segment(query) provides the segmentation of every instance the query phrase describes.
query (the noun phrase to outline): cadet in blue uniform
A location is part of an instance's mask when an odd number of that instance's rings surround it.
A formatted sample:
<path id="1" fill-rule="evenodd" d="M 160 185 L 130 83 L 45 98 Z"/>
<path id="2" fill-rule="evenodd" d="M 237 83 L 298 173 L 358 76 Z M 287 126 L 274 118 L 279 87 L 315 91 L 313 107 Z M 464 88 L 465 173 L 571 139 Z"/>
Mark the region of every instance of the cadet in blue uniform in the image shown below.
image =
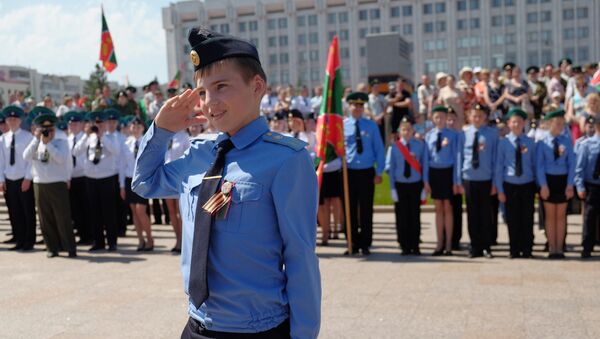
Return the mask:
<path id="1" fill-rule="evenodd" d="M 386 158 L 386 168 L 388 172 L 392 189 L 392 197 L 396 203 L 396 222 L 397 238 L 403 255 L 420 255 L 419 242 L 421 229 L 420 218 L 421 193 L 424 188 L 428 194 L 430 190 L 428 182 L 429 174 L 427 149 L 425 142 L 413 138 L 414 131 L 412 127 L 413 123 L 409 117 L 404 117 L 401 122 L 399 132 L 400 138 L 389 147 Z"/>
<path id="2" fill-rule="evenodd" d="M 491 247 L 492 241 L 491 237 L 492 231 L 492 196 L 496 192 L 492 181 L 494 174 L 494 167 L 498 138 L 497 129 L 489 127 L 485 124 L 487 120 L 488 108 L 477 103 L 469 112 L 470 125 L 460 135 L 458 159 L 461 174 L 458 178 L 458 185 L 461 185 L 460 192 L 464 188 L 467 206 L 467 215 L 468 229 L 471 242 L 470 253 L 470 258 L 484 256 L 492 259 Z"/>
<path id="3" fill-rule="evenodd" d="M 463 192 L 452 192 L 454 193 L 451 199 L 452 213 L 453 221 L 452 244 L 452 250 L 461 250 L 460 241 L 462 237 L 463 211 Z M 448 112 L 446 122 L 447 120 L 447 128 L 451 129 L 458 133 L 462 132 L 461 126 L 459 126 L 458 118 L 455 111 L 451 107 L 447 107 Z"/>
<path id="4" fill-rule="evenodd" d="M 344 120 L 344 130 L 345 142 L 348 165 L 349 196 L 350 204 L 350 215 L 352 231 L 352 251 L 355 255 L 360 249 L 364 255 L 369 255 L 372 241 L 373 208 L 374 192 L 375 185 L 381 183 L 381 176 L 385 167 L 385 148 L 377 126 L 374 122 L 363 117 L 365 103 L 368 103 L 368 95 L 361 92 L 354 92 L 345 97 L 348 103 L 351 116 Z"/>
<path id="5" fill-rule="evenodd" d="M 549 122 L 549 133 L 538 143 L 536 151 L 536 176 L 540 190 L 540 196 L 543 201 L 545 213 L 545 229 L 549 244 L 549 258 L 564 258 L 563 249 L 566 233 L 566 213 L 567 201 L 573 197 L 574 191 L 575 156 L 570 138 L 563 134 L 565 122 L 563 109 L 546 113 L 544 119 Z"/>
<path id="6" fill-rule="evenodd" d="M 457 188 L 455 184 L 459 182 L 458 177 L 459 171 L 454 167 L 457 159 L 458 135 L 455 131 L 446 127 L 446 117 L 448 110 L 445 106 L 437 106 L 432 109 L 433 120 L 435 127 L 425 136 L 428 152 L 429 176 L 429 183 L 431 187 L 431 197 L 435 202 L 437 241 L 437 245 L 433 255 L 438 256 L 443 254 L 452 255 L 453 215 L 451 200 Z"/>
<path id="7" fill-rule="evenodd" d="M 498 193 L 498 198 L 505 206 L 510 248 L 509 258 L 516 258 L 521 257 L 532 258 L 534 211 L 534 203 L 536 191 L 535 178 L 535 141 L 523 134 L 525 121 L 528 115 L 518 107 L 510 109 L 506 116 L 510 133 L 504 138 L 499 141 L 496 164 L 495 177 L 495 183 Z"/>
<path id="8" fill-rule="evenodd" d="M 581 255 L 582 258 L 589 258 L 596 242 L 596 235 L 600 214 L 599 212 L 600 208 L 600 117 L 595 117 L 595 135 L 589 138 L 581 144 L 578 150 L 575 174 L 575 181 L 579 198 L 585 202 L 585 212 L 583 228 L 583 249 Z"/>
<path id="9" fill-rule="evenodd" d="M 191 58 L 196 70 L 197 88 L 170 99 L 163 106 L 141 142 L 132 183 L 133 191 L 146 198 L 179 196 L 183 223 L 182 264 L 185 291 L 189 296 L 189 320 L 181 338 L 251 337 L 256 338 L 317 338 L 320 325 L 320 276 L 316 253 L 317 178 L 304 142 L 269 131 L 267 121 L 259 115 L 259 106 L 266 89 L 266 77 L 262 69 L 255 46 L 246 41 L 200 28 L 190 30 Z M 168 142 L 174 134 L 194 124 L 206 123 L 206 119 L 221 132 L 215 141 L 194 139 L 184 156 L 165 165 L 164 160 Z M 193 107 L 199 102 L 205 117 L 194 115 Z"/>

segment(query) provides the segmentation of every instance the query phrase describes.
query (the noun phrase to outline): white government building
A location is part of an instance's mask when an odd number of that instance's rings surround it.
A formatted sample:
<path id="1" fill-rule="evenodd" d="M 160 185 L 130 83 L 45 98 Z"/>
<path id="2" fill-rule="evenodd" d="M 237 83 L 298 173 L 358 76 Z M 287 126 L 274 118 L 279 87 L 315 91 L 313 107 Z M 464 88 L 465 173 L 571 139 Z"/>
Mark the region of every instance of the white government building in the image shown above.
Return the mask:
<path id="1" fill-rule="evenodd" d="M 187 41 L 187 34 L 190 28 L 197 25 L 206 25 L 214 30 L 245 38 L 257 45 L 262 63 L 271 84 L 305 84 L 312 87 L 323 83 L 328 47 L 334 33 L 339 37 L 342 74 L 345 84 L 354 86 L 367 80 L 366 35 L 387 32 L 396 32 L 411 45 L 414 81 L 423 73 L 431 74 L 441 71 L 457 74 L 462 66 L 500 67 L 506 62 L 515 62 L 524 68 L 530 65 L 556 64 L 562 56 L 571 58 L 575 64 L 581 65 L 600 60 L 600 40 L 594 38 L 594 32 L 600 32 L 600 1 L 589 0 L 352 0 L 206 0 L 202 1 L 183 1 L 171 4 L 162 10 L 163 24 L 166 33 L 169 77 L 173 77 L 179 68 L 183 68 L 182 78 L 183 82 L 193 82 L 193 67 L 189 60 L 190 47 Z"/>

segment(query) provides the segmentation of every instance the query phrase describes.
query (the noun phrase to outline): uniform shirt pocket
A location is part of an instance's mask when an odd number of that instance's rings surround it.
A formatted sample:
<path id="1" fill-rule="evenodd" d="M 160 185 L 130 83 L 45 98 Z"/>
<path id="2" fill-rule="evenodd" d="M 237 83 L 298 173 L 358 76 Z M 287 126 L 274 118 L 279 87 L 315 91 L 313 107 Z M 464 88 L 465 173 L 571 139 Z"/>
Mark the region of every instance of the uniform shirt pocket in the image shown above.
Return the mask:
<path id="1" fill-rule="evenodd" d="M 247 233 L 252 231 L 251 225 L 255 225 L 256 223 L 260 223 L 261 217 L 261 207 L 260 202 L 263 192 L 263 186 L 259 183 L 239 181 L 235 183 L 232 193 L 232 199 L 225 220 L 216 220 L 216 230 L 232 233 Z M 242 227 L 242 223 L 247 226 Z"/>

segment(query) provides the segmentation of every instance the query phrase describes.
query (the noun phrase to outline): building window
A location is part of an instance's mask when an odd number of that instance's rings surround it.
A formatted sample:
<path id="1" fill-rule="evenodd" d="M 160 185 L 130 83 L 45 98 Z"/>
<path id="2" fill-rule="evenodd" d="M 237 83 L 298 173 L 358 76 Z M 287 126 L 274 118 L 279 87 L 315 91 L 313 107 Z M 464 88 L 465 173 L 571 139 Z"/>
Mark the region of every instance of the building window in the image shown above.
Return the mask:
<path id="1" fill-rule="evenodd" d="M 577 30 L 577 38 L 580 39 L 588 38 L 589 36 L 589 27 L 578 27 Z"/>
<path id="2" fill-rule="evenodd" d="M 253 20 L 254 21 L 249 21 L 249 31 L 253 32 L 258 30 L 258 22 Z"/>
<path id="3" fill-rule="evenodd" d="M 380 33 L 380 27 L 371 27 L 370 33 L 371 32 L 372 34 L 376 34 Z"/>
<path id="4" fill-rule="evenodd" d="M 393 25 L 390 27 L 390 31 L 396 33 L 400 33 L 400 26 L 398 25 Z"/>
<path id="5" fill-rule="evenodd" d="M 337 32 L 335 31 L 329 31 L 328 34 L 328 40 L 331 41 L 332 41 L 335 36 Z"/>
<path id="6" fill-rule="evenodd" d="M 538 51 L 529 51 L 527 54 L 527 64 L 530 65 L 538 65 L 539 63 L 539 55 Z"/>
<path id="7" fill-rule="evenodd" d="M 480 27 L 480 19 L 478 18 L 471 18 L 470 21 L 470 28 L 473 29 L 479 29 Z"/>
<path id="8" fill-rule="evenodd" d="M 348 59 L 350 54 L 349 52 L 349 48 L 345 47 L 341 47 L 343 48 L 340 48 L 340 58 L 344 59 Z"/>
<path id="9" fill-rule="evenodd" d="M 538 2 L 538 0 L 527 0 L 527 4 L 531 5 L 533 4 L 537 4 Z"/>
<path id="10" fill-rule="evenodd" d="M 412 28 L 412 24 L 404 24 L 403 27 L 403 34 L 406 35 L 412 35 L 413 31 Z"/>
<path id="11" fill-rule="evenodd" d="M 246 22 L 239 22 L 238 25 L 238 31 L 241 32 L 246 32 Z"/>
<path id="12" fill-rule="evenodd" d="M 348 21 L 348 13 L 346 12 L 342 12 L 338 13 L 338 22 L 341 23 L 347 23 Z"/>
<path id="13" fill-rule="evenodd" d="M 577 18 L 580 19 L 584 19 L 588 18 L 588 8 L 582 7 L 581 8 L 577 8 Z"/>
<path id="14" fill-rule="evenodd" d="M 515 5 L 515 1 L 513 0 L 505 0 L 504 3 L 505 6 L 508 7 L 513 6 Z"/>
<path id="15" fill-rule="evenodd" d="M 366 10 L 360 10 L 358 13 L 359 22 L 360 21 L 367 21 L 368 17 L 368 11 Z"/>
<path id="16" fill-rule="evenodd" d="M 424 4 L 423 7 L 423 14 L 427 15 L 428 14 L 433 14 L 433 4 L 429 3 L 431 4 Z"/>
<path id="17" fill-rule="evenodd" d="M 380 18 L 380 10 L 378 9 L 371 9 L 370 12 L 370 19 L 372 20 L 376 20 Z"/>
<path id="18" fill-rule="evenodd" d="M 435 4 L 435 12 L 438 13 L 445 13 L 446 9 L 446 4 L 443 2 L 439 2 Z"/>
<path id="19" fill-rule="evenodd" d="M 278 27 L 281 29 L 286 29 L 287 27 L 287 18 L 279 18 L 278 21 Z"/>
<path id="20" fill-rule="evenodd" d="M 257 49 L 259 46 L 259 42 L 258 38 L 251 38 L 250 41 L 250 43 L 254 45 Z"/>
<path id="21" fill-rule="evenodd" d="M 267 24 L 268 29 L 270 30 L 274 30 L 276 27 L 276 20 L 274 19 L 268 19 Z"/>
<path id="22" fill-rule="evenodd" d="M 220 27 L 220 31 L 221 33 L 225 33 L 225 34 L 229 33 L 229 24 L 221 24 Z"/>
<path id="23" fill-rule="evenodd" d="M 277 62 L 278 58 L 277 59 L 277 54 L 270 54 L 269 57 L 269 64 L 271 65 L 275 65 L 279 62 Z"/>
<path id="24" fill-rule="evenodd" d="M 366 48 L 367 47 L 363 46 L 361 48 L 360 46 L 359 52 L 361 57 L 366 57 Z"/>
<path id="25" fill-rule="evenodd" d="M 344 29 L 345 30 L 340 30 L 339 35 L 341 41 L 347 41 L 349 38 L 349 34 L 348 30 Z"/>
<path id="26" fill-rule="evenodd" d="M 336 13 L 329 13 L 327 16 L 327 23 L 330 24 L 335 24 L 336 22 L 336 17 L 337 19 Z"/>
<path id="27" fill-rule="evenodd" d="M 436 24 L 436 31 L 439 32 L 445 32 L 446 30 L 446 22 L 444 21 L 437 21 Z"/>
<path id="28" fill-rule="evenodd" d="M 492 67 L 495 67 L 500 68 L 503 66 L 505 58 L 504 59 L 504 54 L 493 54 L 491 58 L 491 63 Z"/>
<path id="29" fill-rule="evenodd" d="M 582 46 L 584 47 L 579 47 L 577 52 L 578 52 L 577 58 L 579 63 L 589 62 L 589 48 L 586 46 Z"/>
<path id="30" fill-rule="evenodd" d="M 538 21 L 538 13 L 536 12 L 529 12 L 531 13 L 527 13 L 527 23 L 531 24 L 532 23 L 537 23 Z"/>
<path id="31" fill-rule="evenodd" d="M 541 41 L 546 44 L 549 45 L 551 44 L 552 40 L 552 31 L 550 30 L 543 30 L 541 33 Z"/>
<path id="32" fill-rule="evenodd" d="M 470 0 L 470 10 L 479 10 L 480 6 L 480 4 L 479 0 Z"/>
<path id="33" fill-rule="evenodd" d="M 400 7 L 396 6 L 390 8 L 390 17 L 394 18 L 396 17 L 400 17 Z"/>
<path id="34" fill-rule="evenodd" d="M 514 33 L 508 33 L 507 35 L 506 33 L 505 42 L 507 44 L 515 44 L 516 42 L 516 34 Z"/>
<path id="35" fill-rule="evenodd" d="M 539 33 L 534 31 L 535 32 L 528 32 L 527 35 L 527 41 L 528 43 L 532 43 L 537 42 L 539 37 Z"/>
<path id="36" fill-rule="evenodd" d="M 280 63 L 281 64 L 288 64 L 289 62 L 289 54 L 286 52 L 282 53 L 281 53 L 279 57 Z"/>
<path id="37" fill-rule="evenodd" d="M 433 22 L 428 22 L 423 24 L 423 29 L 425 33 L 433 33 L 433 29 L 434 25 Z"/>
<path id="38" fill-rule="evenodd" d="M 575 49 L 573 48 L 565 48 L 563 51 L 563 56 L 566 58 L 570 58 L 568 59 L 574 60 L 575 58 Z"/>
<path id="39" fill-rule="evenodd" d="M 298 37 L 298 45 L 304 46 L 305 44 L 306 46 L 306 34 L 299 34 Z"/>
<path id="40" fill-rule="evenodd" d="M 318 23 L 317 15 L 316 14 L 312 14 L 308 16 L 308 25 L 311 26 L 316 26 Z"/>
<path id="41" fill-rule="evenodd" d="M 277 45 L 277 37 L 268 37 L 268 47 L 276 47 Z"/>
<path id="42" fill-rule="evenodd" d="M 501 7 L 502 5 L 502 0 L 492 0 L 491 3 L 491 7 L 496 8 Z"/>
<path id="43" fill-rule="evenodd" d="M 318 33 L 314 32 L 309 34 L 309 43 L 312 44 L 317 44 L 318 42 Z"/>
<path id="44" fill-rule="evenodd" d="M 569 40 L 573 39 L 575 35 L 575 31 L 574 28 L 567 28 L 563 30 L 563 39 Z"/>
<path id="45" fill-rule="evenodd" d="M 494 27 L 498 27 L 502 26 L 502 16 L 498 15 L 496 15 L 491 17 L 491 25 Z"/>
<path id="46" fill-rule="evenodd" d="M 541 53 L 541 57 L 540 64 L 548 64 L 552 63 L 553 58 L 552 55 L 552 51 L 550 50 L 542 50 Z"/>
<path id="47" fill-rule="evenodd" d="M 412 16 L 412 6 L 410 5 L 404 5 L 406 6 L 402 6 L 402 12 L 403 16 Z"/>
<path id="48" fill-rule="evenodd" d="M 297 26 L 300 27 L 305 27 L 306 23 L 306 16 L 302 15 L 300 16 L 298 16 L 296 20 L 297 22 Z"/>
<path id="49" fill-rule="evenodd" d="M 457 2 L 457 11 L 466 11 L 467 9 L 467 1 L 465 0 L 460 0 L 458 1 Z"/>
<path id="50" fill-rule="evenodd" d="M 506 26 L 510 26 L 515 24 L 515 15 L 506 15 L 505 18 L 505 24 Z"/>
<path id="51" fill-rule="evenodd" d="M 317 68 L 312 68 L 310 72 L 310 77 L 311 81 L 316 81 L 320 80 L 320 70 Z"/>
<path id="52" fill-rule="evenodd" d="M 574 17 L 574 10 L 572 9 L 564 9 L 563 12 L 563 20 L 572 20 Z"/>
<path id="53" fill-rule="evenodd" d="M 504 35 L 498 34 L 497 34 L 491 36 L 491 41 L 492 45 L 504 45 L 504 40 L 505 42 Z"/>
<path id="54" fill-rule="evenodd" d="M 552 18 L 551 11 L 545 11 L 541 12 L 541 17 L 540 21 L 543 22 L 550 22 Z"/>
<path id="55" fill-rule="evenodd" d="M 286 35 L 283 35 L 279 36 L 279 46 L 288 46 L 288 36 Z"/>
<path id="56" fill-rule="evenodd" d="M 458 19 L 457 22 L 457 30 L 463 30 L 467 29 L 467 19 Z"/>
<path id="57" fill-rule="evenodd" d="M 318 50 L 311 50 L 309 54 L 309 57 L 310 61 L 318 61 L 319 59 L 319 54 Z"/>
<path id="58" fill-rule="evenodd" d="M 363 39 L 364 38 L 365 38 L 368 33 L 368 28 L 361 28 L 359 31 L 359 38 Z"/>
<path id="59" fill-rule="evenodd" d="M 291 83 L 290 82 L 289 71 L 285 70 L 284 70 L 282 71 L 281 72 L 281 79 L 282 83 L 287 84 Z"/>

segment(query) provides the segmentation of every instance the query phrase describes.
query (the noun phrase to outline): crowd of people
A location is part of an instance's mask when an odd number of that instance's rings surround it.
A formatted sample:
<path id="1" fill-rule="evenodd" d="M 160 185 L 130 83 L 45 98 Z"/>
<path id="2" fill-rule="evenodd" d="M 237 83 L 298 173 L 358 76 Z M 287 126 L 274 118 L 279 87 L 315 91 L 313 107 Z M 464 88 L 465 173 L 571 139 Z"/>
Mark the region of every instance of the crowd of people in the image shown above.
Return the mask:
<path id="1" fill-rule="evenodd" d="M 492 248 L 496 243 L 499 214 L 506 221 L 509 233 L 509 258 L 532 258 L 535 196 L 539 198 L 539 226 L 545 233 L 549 258 L 564 258 L 567 213 L 582 210 L 584 227 L 581 257 L 589 257 L 598 239 L 598 211 L 600 200 L 600 95 L 590 81 L 597 69 L 596 64 L 577 68 L 566 58 L 556 66 L 528 67 L 525 73 L 514 63 L 506 63 L 502 70 L 463 67 L 457 76 L 438 72 L 433 83 L 425 74 L 417 86 L 402 78 L 390 83 L 373 82 L 345 89 L 343 101 L 345 147 L 348 166 L 352 249 L 349 254 L 370 254 L 373 231 L 374 185 L 382 184 L 384 171 L 389 177 L 391 197 L 395 203 L 398 242 L 402 255 L 420 255 L 420 207 L 429 197 L 434 203 L 437 243 L 433 255 L 450 255 L 461 249 L 463 198 L 466 202 L 470 257 L 493 257 Z M 151 81 L 139 96 L 135 87 L 127 87 L 114 93 L 108 85 L 98 89 L 94 98 L 66 95 L 58 106 L 48 95 L 39 103 L 18 91 L 12 95 L 0 118 L 0 179 L 10 216 L 13 250 L 31 251 L 36 243 L 36 210 L 49 258 L 63 251 L 76 257 L 76 245 L 90 245 L 89 251 L 116 250 L 118 237 L 125 235 L 128 223 L 135 226 L 139 251 L 154 250 L 151 216 L 154 224 L 171 223 L 175 234 L 174 254 L 181 251 L 181 215 L 177 197 L 147 201 L 131 190 L 131 180 L 141 137 L 166 100 L 191 87 L 188 83 L 182 89 L 168 88 L 164 97 L 157 81 Z M 297 89 L 291 86 L 268 87 L 260 108 L 272 131 L 304 140 L 310 153 L 315 159 L 316 124 L 323 100 L 322 87 Z M 318 224 L 322 230 L 321 246 L 345 234 L 341 160 L 329 148 L 319 197 Z M 218 132 L 209 126 L 200 125 L 176 134 L 169 142 L 165 163 L 183 156 L 193 138 L 212 138 Z"/>

